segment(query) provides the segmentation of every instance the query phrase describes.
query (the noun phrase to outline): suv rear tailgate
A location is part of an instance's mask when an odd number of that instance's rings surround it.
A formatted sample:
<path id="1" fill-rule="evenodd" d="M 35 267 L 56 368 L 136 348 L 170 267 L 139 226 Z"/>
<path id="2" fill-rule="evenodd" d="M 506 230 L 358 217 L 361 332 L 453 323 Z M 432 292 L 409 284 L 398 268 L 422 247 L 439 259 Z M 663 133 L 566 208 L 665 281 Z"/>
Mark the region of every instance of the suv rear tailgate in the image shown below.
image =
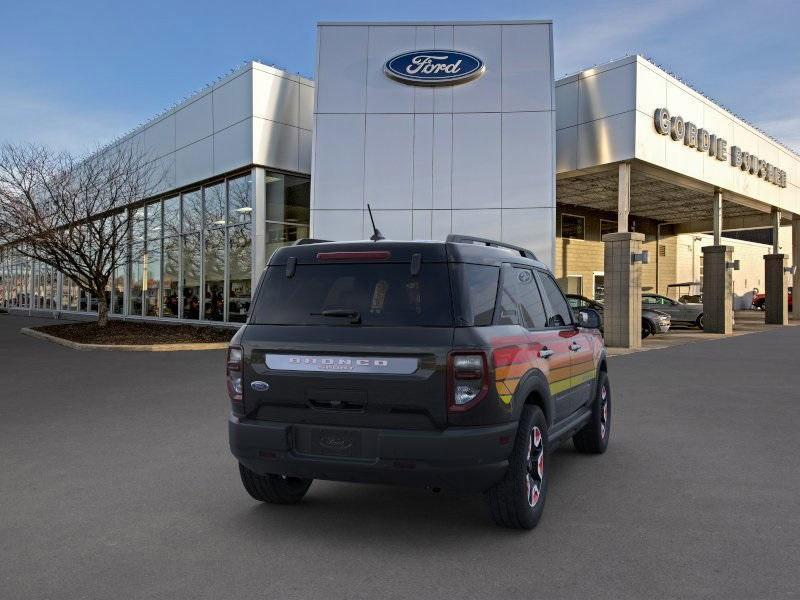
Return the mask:
<path id="1" fill-rule="evenodd" d="M 357 427 L 424 429 L 439 429 L 447 426 L 446 394 L 446 365 L 453 338 L 453 329 L 449 327 L 396 327 L 248 325 L 241 339 L 244 355 L 244 410 L 250 418 L 288 423 Z M 259 391 L 251 385 L 255 381 L 267 383 L 268 389 Z"/>

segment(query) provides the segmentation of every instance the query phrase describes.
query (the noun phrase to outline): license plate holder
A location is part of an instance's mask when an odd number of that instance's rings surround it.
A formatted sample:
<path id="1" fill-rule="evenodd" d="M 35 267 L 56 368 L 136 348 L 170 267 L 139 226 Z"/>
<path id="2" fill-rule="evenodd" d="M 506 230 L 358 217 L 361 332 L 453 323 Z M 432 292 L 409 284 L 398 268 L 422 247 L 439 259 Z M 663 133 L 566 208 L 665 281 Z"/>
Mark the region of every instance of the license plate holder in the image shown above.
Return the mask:
<path id="1" fill-rule="evenodd" d="M 309 437 L 309 449 L 310 453 L 326 456 L 330 456 L 346 458 L 361 458 L 363 455 L 363 433 L 357 430 L 325 428 L 312 428 Z"/>

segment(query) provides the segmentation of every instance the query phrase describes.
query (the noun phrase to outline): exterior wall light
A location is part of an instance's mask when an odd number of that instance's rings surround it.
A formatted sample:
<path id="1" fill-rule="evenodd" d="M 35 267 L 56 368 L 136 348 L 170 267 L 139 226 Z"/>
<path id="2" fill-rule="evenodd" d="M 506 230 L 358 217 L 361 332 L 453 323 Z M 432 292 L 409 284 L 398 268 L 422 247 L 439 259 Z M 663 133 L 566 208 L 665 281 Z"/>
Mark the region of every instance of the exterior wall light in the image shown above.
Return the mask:
<path id="1" fill-rule="evenodd" d="M 795 275 L 797 270 L 797 266 L 793 265 L 794 266 L 784 267 L 784 272 L 787 273 L 791 274 L 793 276 Z"/>
<path id="2" fill-rule="evenodd" d="M 739 261 L 738 259 L 733 261 L 727 262 L 725 264 L 727 270 L 740 270 L 740 259 Z"/>
<path id="3" fill-rule="evenodd" d="M 631 253 L 631 264 L 639 262 L 644 265 L 649 263 L 649 250 L 644 250 L 640 253 Z"/>

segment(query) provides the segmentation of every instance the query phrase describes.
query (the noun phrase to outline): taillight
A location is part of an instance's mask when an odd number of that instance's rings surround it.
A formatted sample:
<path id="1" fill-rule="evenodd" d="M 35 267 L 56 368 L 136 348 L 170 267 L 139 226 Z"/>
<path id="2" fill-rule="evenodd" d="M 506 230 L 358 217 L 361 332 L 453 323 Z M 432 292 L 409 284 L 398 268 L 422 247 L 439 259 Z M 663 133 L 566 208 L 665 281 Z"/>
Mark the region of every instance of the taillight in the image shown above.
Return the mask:
<path id="1" fill-rule="evenodd" d="M 227 391 L 235 413 L 243 413 L 242 374 L 243 370 L 242 366 L 243 352 L 241 347 L 235 346 L 228 347 L 226 366 Z"/>
<path id="2" fill-rule="evenodd" d="M 483 351 L 460 351 L 450 353 L 448 363 L 448 410 L 452 412 L 466 411 L 473 407 L 484 398 L 488 390 L 489 378 L 486 355 Z"/>

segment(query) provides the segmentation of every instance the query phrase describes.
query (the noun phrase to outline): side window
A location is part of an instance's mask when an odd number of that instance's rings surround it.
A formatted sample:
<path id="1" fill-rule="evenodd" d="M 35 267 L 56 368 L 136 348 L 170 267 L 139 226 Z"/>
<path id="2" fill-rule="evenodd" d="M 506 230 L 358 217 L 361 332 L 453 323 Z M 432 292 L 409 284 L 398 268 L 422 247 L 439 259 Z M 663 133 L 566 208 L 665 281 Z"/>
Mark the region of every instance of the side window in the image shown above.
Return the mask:
<path id="1" fill-rule="evenodd" d="M 517 267 L 503 269 L 503 283 L 500 298 L 500 308 L 498 324 L 505 325 L 520 325 L 529 329 L 545 327 L 545 312 L 542 300 L 533 272 L 529 269 Z"/>
<path id="2" fill-rule="evenodd" d="M 543 272 L 539 272 L 539 278 L 541 282 L 544 295 L 548 298 L 552 313 L 547 320 L 546 327 L 562 327 L 572 323 L 572 318 L 570 309 L 561 291 L 553 279 L 549 274 Z"/>
<path id="3" fill-rule="evenodd" d="M 654 298 L 649 296 L 644 296 L 642 299 L 642 303 L 645 304 L 656 304 L 658 303 L 657 299 Z"/>

